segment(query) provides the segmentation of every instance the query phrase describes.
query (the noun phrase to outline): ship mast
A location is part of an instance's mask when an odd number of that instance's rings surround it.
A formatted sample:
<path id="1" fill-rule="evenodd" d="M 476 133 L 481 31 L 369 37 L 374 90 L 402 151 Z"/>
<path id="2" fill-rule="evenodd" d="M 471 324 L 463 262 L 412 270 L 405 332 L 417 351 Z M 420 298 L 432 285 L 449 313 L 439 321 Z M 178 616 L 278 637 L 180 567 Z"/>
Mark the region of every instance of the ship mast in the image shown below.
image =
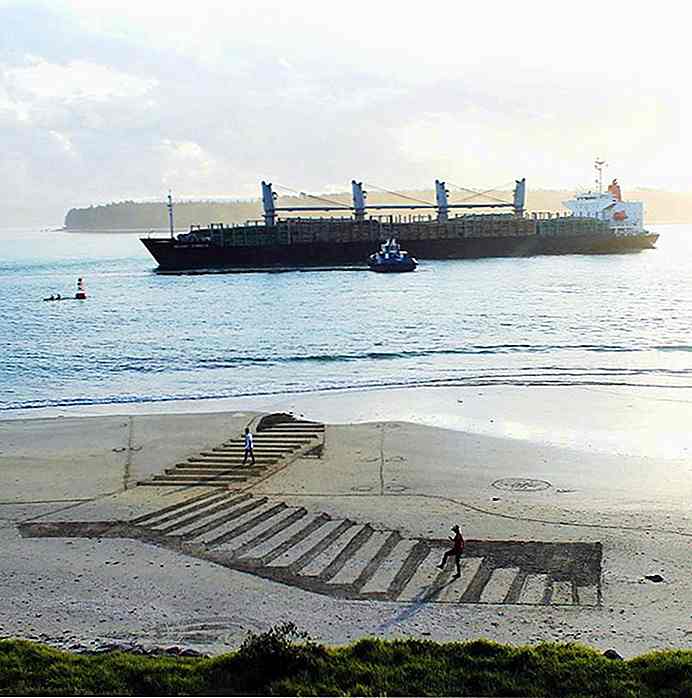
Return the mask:
<path id="1" fill-rule="evenodd" d="M 603 194 L 602 180 L 603 168 L 605 164 L 606 166 L 606 161 L 600 160 L 602 159 L 596 158 L 594 166 L 597 173 L 597 177 L 596 182 L 598 185 L 598 190 L 599 194 Z"/>
<path id="2" fill-rule="evenodd" d="M 167 207 L 169 216 L 169 220 L 170 238 L 173 239 L 174 237 L 174 225 L 173 210 L 173 206 L 171 190 L 169 190 L 168 196 Z"/>

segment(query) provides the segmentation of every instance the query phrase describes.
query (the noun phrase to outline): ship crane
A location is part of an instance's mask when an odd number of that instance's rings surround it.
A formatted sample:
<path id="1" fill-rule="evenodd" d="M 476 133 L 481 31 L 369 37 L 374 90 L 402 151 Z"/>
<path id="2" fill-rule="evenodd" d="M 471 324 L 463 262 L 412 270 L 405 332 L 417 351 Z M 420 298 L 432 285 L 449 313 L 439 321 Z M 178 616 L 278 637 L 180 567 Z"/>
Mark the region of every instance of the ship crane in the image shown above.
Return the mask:
<path id="1" fill-rule="evenodd" d="M 594 167 L 597 173 L 596 183 L 598 186 L 598 193 L 601 194 L 603 193 L 603 185 L 602 183 L 603 169 L 607 162 L 597 157 L 594 164 Z"/>
<path id="2" fill-rule="evenodd" d="M 512 208 L 518 217 L 523 217 L 525 206 L 526 185 L 525 178 L 515 181 L 512 203 L 498 199 L 487 203 L 469 203 L 467 199 L 459 203 L 449 203 L 448 198 L 449 193 L 443 181 L 435 180 L 436 203 L 434 204 L 388 190 L 384 191 L 414 202 L 410 204 L 366 204 L 367 193 L 363 188 L 363 182 L 352 180 L 351 184 L 353 205 L 351 206 L 313 195 L 299 193 L 327 204 L 322 206 L 276 206 L 277 195 L 273 190 L 271 182 L 261 181 L 265 225 L 270 226 L 276 225 L 276 212 L 308 212 L 351 211 L 356 221 L 365 221 L 366 210 L 437 209 L 438 222 L 447 222 L 450 209 L 507 208 Z M 475 192 L 472 198 L 489 192 Z"/>

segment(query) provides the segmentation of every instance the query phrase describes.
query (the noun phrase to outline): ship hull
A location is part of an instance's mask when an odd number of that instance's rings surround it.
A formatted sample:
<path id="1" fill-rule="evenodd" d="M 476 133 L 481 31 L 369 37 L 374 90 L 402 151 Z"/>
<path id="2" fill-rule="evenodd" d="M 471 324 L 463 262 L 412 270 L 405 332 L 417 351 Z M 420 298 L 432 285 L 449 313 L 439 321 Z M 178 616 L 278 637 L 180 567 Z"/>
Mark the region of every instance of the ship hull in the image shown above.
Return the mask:
<path id="1" fill-rule="evenodd" d="M 296 244 L 220 246 L 204 243 L 185 243 L 170 239 L 142 238 L 142 242 L 158 263 L 161 271 L 180 271 L 197 269 L 290 267 L 295 268 L 328 266 L 365 265 L 373 247 L 371 241 L 357 241 L 338 243 L 319 242 Z M 645 233 L 640 235 L 618 236 L 590 235 L 568 236 L 545 236 L 537 234 L 522 236 L 424 239 L 420 240 L 399 238 L 399 242 L 417 260 L 466 259 L 490 257 L 516 257 L 537 255 L 588 254 L 605 254 L 631 252 L 654 247 L 658 234 Z"/>

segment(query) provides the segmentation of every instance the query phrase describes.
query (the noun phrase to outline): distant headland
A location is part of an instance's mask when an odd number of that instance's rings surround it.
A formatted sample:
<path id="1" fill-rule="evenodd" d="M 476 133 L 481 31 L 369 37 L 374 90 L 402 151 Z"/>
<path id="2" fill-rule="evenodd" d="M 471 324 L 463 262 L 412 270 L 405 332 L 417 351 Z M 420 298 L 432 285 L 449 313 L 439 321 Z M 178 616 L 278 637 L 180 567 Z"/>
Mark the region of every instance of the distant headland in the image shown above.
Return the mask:
<path id="1" fill-rule="evenodd" d="M 167 211 L 162 198 L 162 202 L 147 202 L 125 201 L 72 209 L 66 213 L 64 225 L 65 229 L 73 231 L 103 231 L 168 230 Z M 248 220 L 262 219 L 261 202 L 256 200 L 215 201 L 183 200 L 175 202 L 175 223 L 177 229 L 186 230 L 192 225 L 215 223 L 243 223 Z M 692 223 L 692 192 L 670 192 L 646 189 L 627 190 L 627 199 L 644 201 L 646 224 L 677 223 Z M 527 210 L 532 211 L 566 211 L 561 202 L 570 198 L 574 192 L 563 190 L 530 190 L 527 194 Z M 420 190 L 406 193 L 422 199 L 435 200 L 433 191 Z M 348 204 L 350 199 L 350 193 L 330 194 L 330 199 Z M 373 191 L 368 198 L 373 204 L 383 195 Z M 511 200 L 511 192 L 504 192 L 506 199 Z M 501 197 L 503 192 L 495 192 Z"/>

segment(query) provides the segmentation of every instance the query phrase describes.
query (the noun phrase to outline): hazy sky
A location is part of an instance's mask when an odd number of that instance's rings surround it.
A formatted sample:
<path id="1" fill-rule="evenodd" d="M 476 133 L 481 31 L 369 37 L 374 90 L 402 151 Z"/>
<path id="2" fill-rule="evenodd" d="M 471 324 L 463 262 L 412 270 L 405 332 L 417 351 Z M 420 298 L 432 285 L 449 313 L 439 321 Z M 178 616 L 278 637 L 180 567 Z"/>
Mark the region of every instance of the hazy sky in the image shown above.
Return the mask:
<path id="1" fill-rule="evenodd" d="M 607 175 L 618 176 L 625 190 L 635 185 L 680 190 L 692 190 L 687 164 L 692 160 L 692 103 L 687 85 L 689 27 L 673 3 L 626 4 L 619 2 L 483 2 L 391 3 L 375 0 L 251 2 L 204 0 L 189 2 L 67 0 L 0 2 L 0 211 L 40 204 L 52 210 L 124 198 L 162 197 L 170 186 L 177 195 L 257 196 L 261 178 L 303 190 L 347 189 L 353 177 L 391 188 L 428 188 L 437 177 L 459 185 L 495 186 L 525 175 L 531 188 L 573 188 L 593 181 L 592 161 L 597 154 L 611 163 Z"/>

